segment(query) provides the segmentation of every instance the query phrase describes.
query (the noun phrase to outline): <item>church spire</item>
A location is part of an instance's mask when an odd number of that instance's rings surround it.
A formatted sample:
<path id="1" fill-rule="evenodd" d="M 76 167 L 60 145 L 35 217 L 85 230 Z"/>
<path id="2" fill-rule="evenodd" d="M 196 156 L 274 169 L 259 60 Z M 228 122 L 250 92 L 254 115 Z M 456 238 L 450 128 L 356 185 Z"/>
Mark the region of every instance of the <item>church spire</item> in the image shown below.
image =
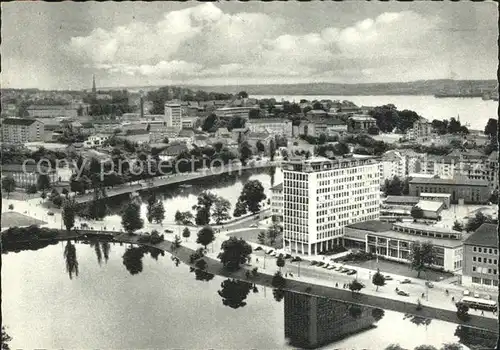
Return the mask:
<path id="1" fill-rule="evenodd" d="M 93 79 L 92 92 L 94 94 L 96 94 L 96 86 L 95 79 L 95 75 L 93 75 Z"/>

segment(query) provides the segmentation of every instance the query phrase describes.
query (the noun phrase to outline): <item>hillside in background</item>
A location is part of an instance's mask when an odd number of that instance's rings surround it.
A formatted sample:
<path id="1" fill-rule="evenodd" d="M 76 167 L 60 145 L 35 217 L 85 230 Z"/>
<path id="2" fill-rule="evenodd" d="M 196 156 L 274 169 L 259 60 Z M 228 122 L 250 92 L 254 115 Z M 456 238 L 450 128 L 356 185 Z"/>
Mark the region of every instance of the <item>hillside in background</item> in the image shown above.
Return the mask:
<path id="1" fill-rule="evenodd" d="M 245 91 L 251 95 L 433 95 L 438 93 L 470 90 L 487 92 L 494 89 L 497 85 L 497 80 L 423 80 L 419 81 L 400 83 L 377 83 L 355 84 L 317 83 L 296 84 L 244 85 L 210 86 L 204 86 L 186 85 L 185 87 L 195 90 L 211 91 L 225 93 L 236 93 L 240 91 Z M 127 89 L 138 91 L 139 90 L 147 91 L 159 88 L 161 86 L 146 86 L 142 87 L 128 87 Z"/>

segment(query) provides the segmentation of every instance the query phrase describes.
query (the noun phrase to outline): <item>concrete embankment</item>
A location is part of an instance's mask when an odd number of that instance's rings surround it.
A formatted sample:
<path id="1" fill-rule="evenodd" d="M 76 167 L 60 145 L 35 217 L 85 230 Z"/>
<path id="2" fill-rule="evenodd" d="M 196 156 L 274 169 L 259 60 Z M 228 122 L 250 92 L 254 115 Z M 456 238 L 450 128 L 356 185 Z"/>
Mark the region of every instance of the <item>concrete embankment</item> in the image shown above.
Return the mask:
<path id="1" fill-rule="evenodd" d="M 344 302 L 351 303 L 409 314 L 424 318 L 434 319 L 486 330 L 493 332 L 498 332 L 498 323 L 496 319 L 472 315 L 468 322 L 461 322 L 457 317 L 456 313 L 450 310 L 445 310 L 428 306 L 423 301 L 423 308 L 417 311 L 414 303 L 400 301 L 377 296 L 358 293 L 353 293 L 348 290 L 313 284 L 295 280 L 287 279 L 285 289 L 294 292 L 298 292 L 332 299 Z M 182 246 L 172 251 L 172 242 L 168 240 L 155 244 L 148 244 L 138 243 L 139 235 L 130 235 L 120 232 L 102 231 L 74 231 L 56 230 L 59 234 L 51 240 L 84 239 L 93 236 L 104 236 L 113 237 L 114 241 L 131 244 L 141 244 L 163 250 L 175 256 L 184 263 L 191 266 L 189 257 L 195 250 Z M 227 271 L 219 261 L 209 257 L 204 257 L 207 264 L 206 272 L 225 277 L 232 278 L 272 288 L 272 276 L 261 272 L 247 279 L 244 273 L 248 270 L 243 268 L 237 271 Z"/>

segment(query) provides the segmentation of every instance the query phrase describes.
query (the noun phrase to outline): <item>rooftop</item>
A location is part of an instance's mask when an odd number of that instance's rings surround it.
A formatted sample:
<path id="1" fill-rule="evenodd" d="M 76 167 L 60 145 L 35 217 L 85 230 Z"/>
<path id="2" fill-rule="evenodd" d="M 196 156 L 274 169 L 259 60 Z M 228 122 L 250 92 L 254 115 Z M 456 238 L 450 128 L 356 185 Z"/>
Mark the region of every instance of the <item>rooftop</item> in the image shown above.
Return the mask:
<path id="1" fill-rule="evenodd" d="M 443 206 L 444 204 L 440 201 L 433 201 L 425 200 L 421 200 L 415 205 L 417 206 L 421 209 L 425 211 L 436 211 L 440 210 Z"/>
<path id="2" fill-rule="evenodd" d="M 463 178 L 464 177 L 448 179 L 431 177 L 431 178 L 420 176 L 418 177 L 414 177 L 408 182 L 411 184 L 431 184 L 454 185 L 478 186 L 488 186 L 488 182 L 484 180 L 479 180 Z"/>
<path id="3" fill-rule="evenodd" d="M 472 245 L 478 245 L 497 248 L 498 246 L 498 228 L 496 224 L 492 224 L 484 223 L 469 237 L 467 239 L 463 244 Z"/>
<path id="4" fill-rule="evenodd" d="M 393 225 L 397 227 L 402 227 L 410 229 L 420 230 L 424 231 L 440 233 L 451 233 L 458 234 L 458 232 L 445 228 L 437 226 L 435 226 L 420 224 L 409 222 L 402 222 L 400 223 L 394 223 Z"/>
<path id="5" fill-rule="evenodd" d="M 445 193 L 420 193 L 420 197 L 435 197 L 450 198 L 451 196 L 451 194 Z"/>
<path id="6" fill-rule="evenodd" d="M 34 119 L 20 118 L 5 118 L 2 122 L 2 124 L 7 125 L 18 125 L 29 126 L 38 120 Z M 42 123 L 41 121 L 38 122 Z"/>
<path id="7" fill-rule="evenodd" d="M 367 115 L 358 115 L 348 118 L 355 121 L 371 121 L 375 122 L 377 120 L 372 117 Z"/>
<path id="8" fill-rule="evenodd" d="M 282 191 L 283 189 L 283 183 L 279 183 L 281 184 L 278 184 L 272 187 L 271 190 L 272 191 Z"/>
<path id="9" fill-rule="evenodd" d="M 376 232 L 375 234 L 378 236 L 382 236 L 389 239 L 394 239 L 405 240 L 413 242 L 417 241 L 424 242 L 431 242 L 431 244 L 437 247 L 456 248 L 462 246 L 463 242 L 457 239 L 435 238 L 430 237 L 411 234 L 389 230 L 382 232 Z"/>
<path id="10" fill-rule="evenodd" d="M 390 203 L 396 204 L 403 203 L 411 203 L 415 204 L 419 202 L 420 200 L 421 199 L 417 196 L 396 196 L 390 195 L 385 199 L 385 203 L 391 204 Z"/>
<path id="11" fill-rule="evenodd" d="M 275 118 L 259 118 L 257 119 L 251 119 L 246 122 L 248 123 L 255 124 L 274 123 L 280 123 L 284 124 L 287 123 L 291 123 L 291 121 L 287 119 Z"/>
<path id="12" fill-rule="evenodd" d="M 363 230 L 373 232 L 384 232 L 392 229 L 392 224 L 390 223 L 384 222 L 377 220 L 372 220 L 368 221 L 360 222 L 345 226 L 349 228 Z"/>

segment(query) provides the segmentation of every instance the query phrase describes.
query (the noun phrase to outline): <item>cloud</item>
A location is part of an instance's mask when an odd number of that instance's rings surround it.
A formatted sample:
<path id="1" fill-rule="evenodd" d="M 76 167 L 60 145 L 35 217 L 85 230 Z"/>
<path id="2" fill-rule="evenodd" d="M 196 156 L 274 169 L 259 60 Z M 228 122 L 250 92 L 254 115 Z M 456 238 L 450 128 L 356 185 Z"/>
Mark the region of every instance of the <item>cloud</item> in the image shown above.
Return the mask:
<path id="1" fill-rule="evenodd" d="M 161 20 L 154 24 L 135 22 L 108 30 L 97 28 L 86 36 L 73 37 L 65 47 L 68 52 L 95 68 L 114 74 L 172 80 L 183 79 L 208 80 L 221 77 L 247 78 L 274 79 L 295 77 L 327 80 L 344 79 L 360 81 L 383 81 L 403 79 L 421 79 L 421 74 L 427 77 L 429 72 L 439 75 L 443 70 L 443 64 L 435 64 L 442 59 L 444 39 L 435 34 L 443 22 L 436 16 L 426 16 L 410 11 L 384 13 L 375 18 L 367 18 L 343 28 L 331 27 L 324 28 L 317 32 L 303 33 L 290 33 L 290 24 L 282 19 L 262 13 L 225 13 L 212 3 L 206 3 L 194 7 L 166 13 Z M 433 64 L 433 69 L 426 69 L 428 64 Z"/>

